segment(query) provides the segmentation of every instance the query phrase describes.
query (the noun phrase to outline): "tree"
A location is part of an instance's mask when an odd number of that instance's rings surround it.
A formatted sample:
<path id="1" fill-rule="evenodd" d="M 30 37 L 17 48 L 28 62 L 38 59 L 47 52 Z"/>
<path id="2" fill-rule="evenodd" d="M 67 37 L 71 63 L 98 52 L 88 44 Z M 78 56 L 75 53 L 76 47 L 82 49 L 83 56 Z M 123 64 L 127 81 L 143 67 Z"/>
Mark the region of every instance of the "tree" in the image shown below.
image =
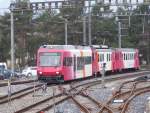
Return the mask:
<path id="1" fill-rule="evenodd" d="M 113 16 L 109 15 L 106 14 L 113 12 L 111 11 L 113 10 L 110 10 L 109 6 L 104 6 L 100 3 L 98 4 L 93 8 L 92 13 L 92 37 L 95 37 L 93 41 L 95 45 L 96 44 L 104 44 L 114 47 L 118 46 L 117 45 L 117 27 L 115 22 L 115 18 Z"/>
<path id="2" fill-rule="evenodd" d="M 6 61 L 6 59 L 10 58 L 10 23 L 9 19 L 10 21 L 10 17 L 9 13 L 5 13 L 4 16 L 1 16 L 0 23 L 0 49 L 1 57 L 1 61 Z"/>

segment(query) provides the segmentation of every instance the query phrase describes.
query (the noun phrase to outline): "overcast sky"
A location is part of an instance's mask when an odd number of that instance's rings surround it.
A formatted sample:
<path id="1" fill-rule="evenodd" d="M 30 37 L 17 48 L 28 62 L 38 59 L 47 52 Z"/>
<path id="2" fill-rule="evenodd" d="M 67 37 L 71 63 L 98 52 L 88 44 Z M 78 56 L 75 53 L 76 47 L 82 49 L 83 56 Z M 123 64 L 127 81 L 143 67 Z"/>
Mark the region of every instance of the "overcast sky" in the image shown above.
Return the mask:
<path id="1" fill-rule="evenodd" d="M 10 11 L 8 9 L 5 9 L 9 7 L 10 3 L 12 0 L 0 0 L 0 15 L 2 15 L 5 11 Z M 52 0 L 30 0 L 31 2 L 39 2 L 39 1 L 52 1 Z M 133 3 L 135 3 L 136 2 L 136 0 L 132 0 Z M 118 0 L 119 2 L 122 2 L 123 0 Z M 143 0 L 138 0 L 139 2 L 142 2 Z M 109 0 L 105 0 L 105 2 L 108 2 Z M 112 0 L 114 2 L 115 0 Z M 56 2 L 57 0 L 55 0 Z M 129 1 L 129 0 L 126 1 Z M 53 0 L 54 1 L 54 0 Z"/>
<path id="2" fill-rule="evenodd" d="M 7 11 L 10 11 L 6 8 L 9 8 L 10 2 L 13 0 L 0 0 L 0 15 Z M 51 1 L 49 0 L 29 0 L 33 2 L 38 1 L 36 2 L 43 1 Z"/>

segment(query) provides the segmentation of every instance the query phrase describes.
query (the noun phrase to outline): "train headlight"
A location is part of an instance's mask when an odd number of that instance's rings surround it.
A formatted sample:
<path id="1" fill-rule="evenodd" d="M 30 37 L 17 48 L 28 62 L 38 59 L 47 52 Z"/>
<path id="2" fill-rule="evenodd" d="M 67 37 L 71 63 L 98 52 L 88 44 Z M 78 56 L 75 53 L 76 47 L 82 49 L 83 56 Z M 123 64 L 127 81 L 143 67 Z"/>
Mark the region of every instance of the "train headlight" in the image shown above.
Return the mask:
<path id="1" fill-rule="evenodd" d="M 59 72 L 58 70 L 56 73 L 57 75 L 61 73 Z"/>
<path id="2" fill-rule="evenodd" d="M 39 73 L 40 74 L 42 74 L 41 70 Z"/>

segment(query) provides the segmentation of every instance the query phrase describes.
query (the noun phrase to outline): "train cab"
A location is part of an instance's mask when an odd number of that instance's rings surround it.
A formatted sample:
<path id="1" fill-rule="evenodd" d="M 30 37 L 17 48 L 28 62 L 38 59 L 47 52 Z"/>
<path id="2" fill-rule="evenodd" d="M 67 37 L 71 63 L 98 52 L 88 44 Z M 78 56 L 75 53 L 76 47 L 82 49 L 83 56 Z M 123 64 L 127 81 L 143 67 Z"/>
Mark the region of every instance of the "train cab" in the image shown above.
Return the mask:
<path id="1" fill-rule="evenodd" d="M 44 45 L 47 47 L 42 47 L 38 50 L 37 65 L 38 69 L 37 70 L 38 78 L 39 80 L 48 81 L 56 81 L 56 82 L 72 80 L 82 78 L 83 78 L 94 75 L 93 74 L 92 65 L 92 51 L 90 47 L 77 46 L 67 45 Z"/>

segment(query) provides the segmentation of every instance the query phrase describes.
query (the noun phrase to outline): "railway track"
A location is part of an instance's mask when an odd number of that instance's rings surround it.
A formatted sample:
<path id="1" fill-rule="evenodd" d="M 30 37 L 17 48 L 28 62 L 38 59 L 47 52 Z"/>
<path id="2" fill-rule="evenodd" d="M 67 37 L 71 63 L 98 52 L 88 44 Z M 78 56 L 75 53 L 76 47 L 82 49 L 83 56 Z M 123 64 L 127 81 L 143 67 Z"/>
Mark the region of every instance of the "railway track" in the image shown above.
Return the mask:
<path id="1" fill-rule="evenodd" d="M 150 81 L 142 80 L 140 81 L 131 81 L 125 82 L 120 86 L 118 91 L 116 91 L 116 93 L 106 102 L 98 113 L 104 113 L 105 109 L 105 105 L 106 105 L 110 108 L 113 109 L 113 113 L 124 113 L 126 112 L 129 105 L 132 100 L 132 99 L 141 94 L 148 92 L 150 92 Z M 126 87 L 129 87 L 128 89 L 128 91 L 124 91 L 123 89 L 123 85 L 124 86 L 128 84 L 131 84 L 130 85 L 130 88 L 129 86 L 129 85 Z M 114 100 L 122 100 L 122 102 L 120 103 L 114 103 Z M 139 85 L 143 85 L 141 84 L 145 84 L 145 85 L 142 86 L 144 87 L 136 87 Z M 146 84 L 146 82 L 147 84 L 147 86 L 145 86 Z"/>
<path id="2" fill-rule="evenodd" d="M 32 104 L 23 108 L 19 109 L 18 109 L 13 113 L 40 113 L 40 111 L 45 111 L 49 110 L 55 106 L 53 105 L 57 105 L 69 99 L 71 99 L 78 100 L 74 97 L 78 96 L 82 96 L 83 98 L 87 98 L 90 102 L 94 104 L 100 109 L 106 109 L 104 110 L 111 112 L 109 113 L 113 113 L 111 107 L 110 109 L 108 105 L 101 102 L 99 102 L 95 99 L 89 95 L 84 94 L 84 90 L 85 91 L 89 88 L 93 86 L 97 85 L 101 83 L 101 78 L 94 78 L 96 79 L 89 80 L 85 80 L 85 81 L 81 83 L 82 82 L 72 82 L 69 89 L 62 88 L 61 93 L 57 94 L 54 96 L 47 96 L 47 98 L 43 99 L 38 102 Z M 117 76 L 107 76 L 106 78 L 106 82 L 109 82 L 117 79 L 121 79 L 128 78 L 124 76 L 115 75 Z M 23 93 L 19 93 L 20 92 L 19 90 L 17 95 L 19 96 L 12 96 L 12 98 L 10 99 L 14 100 L 23 96 L 27 95 L 32 92 L 33 92 L 32 90 L 25 90 L 27 91 Z M 148 71 L 144 72 L 132 73 L 132 75 L 130 76 L 128 76 L 129 77 L 141 76 L 145 74 L 149 74 L 149 72 Z M 1 99 L 0 104 L 2 104 L 8 102 L 8 99 L 4 100 L 1 96 L 0 101 Z M 84 109 L 85 109 L 89 110 L 89 108 L 85 106 L 84 105 Z M 120 88 L 120 93 L 123 86 L 123 84 Z M 38 88 L 38 86 L 36 90 L 40 89 Z M 34 87 L 30 88 L 32 89 Z M 54 101 L 55 99 L 55 103 Z M 90 112 L 92 111 L 88 111 Z M 119 93 L 119 90 L 118 91 Z M 5 97 L 6 99 L 6 96 Z"/>
<path id="3" fill-rule="evenodd" d="M 24 80 L 20 81 L 15 81 L 11 82 L 11 85 L 17 85 L 29 83 L 37 82 L 39 80 Z M 0 83 L 0 87 L 3 87 L 8 85 L 7 80 L 6 82 Z"/>
<path id="4" fill-rule="evenodd" d="M 90 81 L 83 83 L 78 83 L 78 81 L 76 85 L 76 83 L 71 84 L 70 88 L 69 90 L 65 90 L 65 87 L 62 92 L 63 93 L 58 94 L 54 96 L 49 97 L 37 103 L 35 103 L 32 105 L 26 107 L 15 112 L 16 113 L 32 113 L 31 111 L 35 111 L 33 113 L 40 113 L 40 111 L 46 111 L 52 108 L 53 108 L 54 105 L 57 105 L 69 99 L 73 99 L 75 96 L 80 94 L 80 95 L 85 97 L 85 95 L 83 93 L 84 90 L 88 89 L 88 88 L 101 83 L 101 80 L 96 80 L 89 82 Z M 95 99 L 91 98 L 93 97 L 88 96 L 89 99 L 91 100 L 100 107 L 100 105 L 102 110 L 103 108 L 108 109 L 106 110 L 110 112 L 112 111 L 111 108 L 109 110 L 109 105 L 108 107 L 106 103 L 104 106 L 104 104 L 94 101 Z M 108 82 L 114 80 L 115 80 L 115 78 L 119 79 L 123 79 L 126 77 L 124 76 L 121 77 L 118 75 L 114 77 L 109 77 L 105 80 Z M 138 76 L 136 75 L 147 74 L 150 72 L 147 72 L 143 73 L 137 73 L 131 76 L 133 77 Z M 55 102 L 52 100 L 55 99 Z M 84 109 L 86 109 L 85 106 Z M 130 75 L 129 77 L 131 77 Z M 84 89 L 83 87 L 84 85 Z M 78 87 L 78 91 L 77 89 Z"/>
<path id="5" fill-rule="evenodd" d="M 18 99 L 27 95 L 34 92 L 35 91 L 39 90 L 40 88 L 41 90 L 41 84 L 37 84 L 39 85 L 31 86 L 29 87 L 16 92 L 12 93 L 10 99 L 12 101 L 16 99 Z M 5 95 L 5 96 L 0 97 L 0 105 L 8 102 L 9 101 L 8 96 L 9 95 Z"/>

